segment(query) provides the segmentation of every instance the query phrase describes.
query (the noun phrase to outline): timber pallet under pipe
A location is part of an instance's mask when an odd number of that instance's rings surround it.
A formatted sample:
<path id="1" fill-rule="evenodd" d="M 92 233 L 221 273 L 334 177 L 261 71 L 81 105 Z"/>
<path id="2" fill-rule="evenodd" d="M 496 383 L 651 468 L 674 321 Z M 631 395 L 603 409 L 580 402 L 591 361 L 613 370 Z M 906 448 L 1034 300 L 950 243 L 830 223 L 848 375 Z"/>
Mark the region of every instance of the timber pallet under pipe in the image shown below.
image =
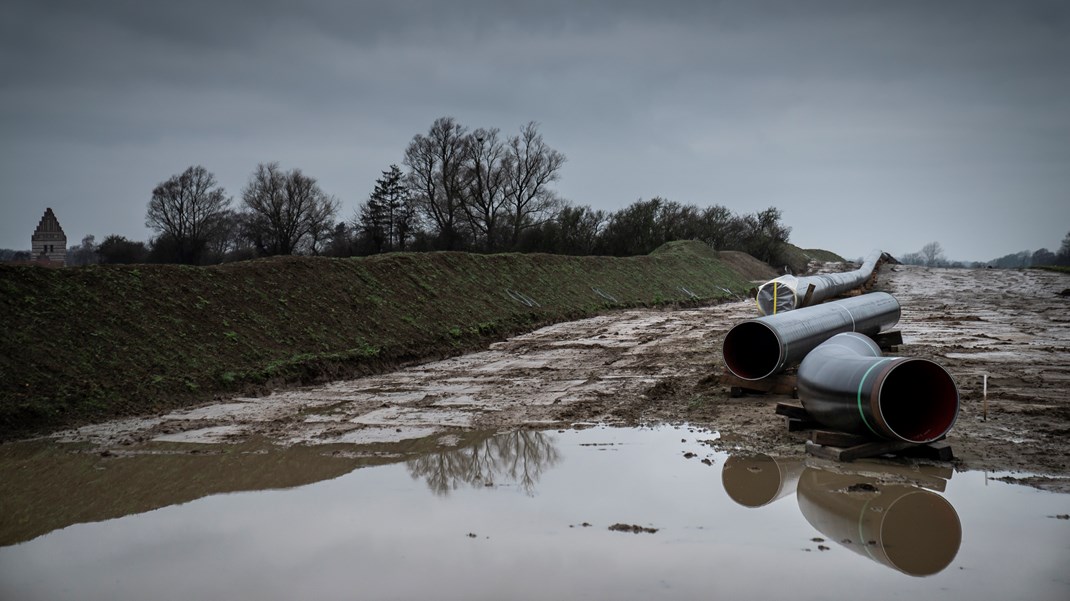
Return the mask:
<path id="1" fill-rule="evenodd" d="M 775 413 L 786 417 L 788 431 L 812 430 L 810 440 L 806 440 L 806 453 L 812 456 L 845 462 L 889 454 L 945 461 L 953 460 L 954 456 L 950 444 L 944 439 L 928 443 L 879 440 L 853 434 L 817 429 L 818 425 L 800 404 L 779 402 L 776 406 Z"/>

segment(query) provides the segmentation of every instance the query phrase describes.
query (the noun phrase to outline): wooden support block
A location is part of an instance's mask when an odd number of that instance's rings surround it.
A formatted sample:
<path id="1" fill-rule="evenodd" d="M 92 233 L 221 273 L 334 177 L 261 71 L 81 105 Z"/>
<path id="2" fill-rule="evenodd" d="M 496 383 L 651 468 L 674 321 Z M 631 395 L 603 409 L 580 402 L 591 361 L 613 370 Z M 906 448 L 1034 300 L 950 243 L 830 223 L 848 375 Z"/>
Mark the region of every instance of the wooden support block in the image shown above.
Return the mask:
<path id="1" fill-rule="evenodd" d="M 786 418 L 788 432 L 806 431 L 821 426 L 818 423 L 807 419 Z"/>
<path id="2" fill-rule="evenodd" d="M 843 447 L 843 448 L 856 446 L 872 441 L 872 439 L 859 435 L 833 431 L 823 430 L 815 430 L 811 436 L 811 440 L 816 444 L 827 446 Z"/>
<path id="3" fill-rule="evenodd" d="M 741 379 L 729 372 L 721 374 L 720 383 L 730 386 L 730 389 L 739 388 L 740 396 L 747 393 L 767 393 L 789 395 L 794 395 L 796 386 L 796 377 L 792 375 L 778 375 L 754 381 Z M 735 395 L 736 390 L 730 390 L 730 394 Z"/>
<path id="4" fill-rule="evenodd" d="M 890 350 L 894 349 L 899 345 L 903 344 L 902 331 L 894 330 L 896 331 L 882 332 L 871 337 L 878 346 L 883 350 Z"/>
<path id="5" fill-rule="evenodd" d="M 811 421 L 810 415 L 802 405 L 797 403 L 777 402 L 775 409 L 775 413 L 778 415 L 782 415 L 792 419 L 807 421 Z"/>
<path id="6" fill-rule="evenodd" d="M 800 307 L 805 307 L 809 306 L 812 300 L 813 295 L 816 288 L 814 284 L 809 284 L 806 291 L 804 296 L 800 304 Z"/>
<path id="7" fill-rule="evenodd" d="M 783 402 L 778 402 L 775 408 L 775 413 L 786 417 L 787 428 L 789 432 L 812 430 L 821 426 L 820 424 L 812 419 L 804 407 L 797 403 Z"/>
<path id="8" fill-rule="evenodd" d="M 934 442 L 920 445 L 904 450 L 901 454 L 913 457 L 917 457 L 940 461 L 950 461 L 955 458 L 950 443 L 944 440 Z"/>
<path id="9" fill-rule="evenodd" d="M 808 455 L 820 458 L 840 461 L 839 452 L 843 450 L 843 448 L 818 445 L 808 440 L 805 444 L 805 451 Z"/>
<path id="10" fill-rule="evenodd" d="M 852 461 L 856 459 L 872 457 L 890 453 L 895 453 L 916 445 L 915 443 L 896 441 L 873 441 L 849 447 L 840 447 L 821 445 L 817 444 L 812 441 L 806 441 L 806 452 L 813 456 L 844 462 Z"/>

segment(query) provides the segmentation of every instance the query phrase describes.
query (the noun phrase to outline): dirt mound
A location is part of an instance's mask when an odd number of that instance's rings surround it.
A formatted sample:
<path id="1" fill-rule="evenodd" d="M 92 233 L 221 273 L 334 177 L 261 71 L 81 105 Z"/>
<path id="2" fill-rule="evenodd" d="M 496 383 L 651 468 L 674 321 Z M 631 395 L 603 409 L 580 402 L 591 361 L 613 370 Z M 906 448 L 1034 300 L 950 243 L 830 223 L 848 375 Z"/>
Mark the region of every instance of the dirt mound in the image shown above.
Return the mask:
<path id="1" fill-rule="evenodd" d="M 454 355 L 544 325 L 630 307 L 706 304 L 744 293 L 751 283 L 699 242 L 676 243 L 648 256 L 626 258 L 561 256 L 540 254 L 400 253 L 353 259 L 281 257 L 204 268 L 169 265 L 98 266 L 58 269 L 0 265 L 0 411 L 0 438 L 116 416 L 162 411 L 238 392 L 258 392 L 289 384 L 317 382 L 377 372 L 405 362 Z"/>
<path id="2" fill-rule="evenodd" d="M 774 278 L 779 275 L 775 269 L 746 253 L 738 251 L 721 251 L 717 253 L 719 259 L 745 278 L 752 281 L 760 281 L 764 282 Z"/>

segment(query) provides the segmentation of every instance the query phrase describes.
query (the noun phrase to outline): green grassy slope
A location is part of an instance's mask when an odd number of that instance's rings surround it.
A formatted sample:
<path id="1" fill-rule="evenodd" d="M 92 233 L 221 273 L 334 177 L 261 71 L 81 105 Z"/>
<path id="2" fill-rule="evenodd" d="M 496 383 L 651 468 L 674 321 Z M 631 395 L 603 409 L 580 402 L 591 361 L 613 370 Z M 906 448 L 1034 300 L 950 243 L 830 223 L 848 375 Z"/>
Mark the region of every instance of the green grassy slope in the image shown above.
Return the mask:
<path id="1" fill-rule="evenodd" d="M 164 410 L 234 393 L 371 373 L 405 361 L 449 355 L 542 325 L 625 307 L 712 302 L 751 287 L 747 280 L 699 242 L 670 243 L 646 257 L 622 258 L 508 254 L 404 253 L 347 259 L 299 257 L 274 258 L 210 267 L 161 265 L 103 266 L 61 269 L 0 265 L 0 440 L 93 420 Z"/>
<path id="2" fill-rule="evenodd" d="M 789 243 L 786 245 L 785 254 L 788 264 L 794 273 L 799 274 L 806 273 L 808 264 L 812 260 L 822 262 L 845 262 L 845 259 L 839 255 L 830 251 L 819 249 L 803 249 Z"/>

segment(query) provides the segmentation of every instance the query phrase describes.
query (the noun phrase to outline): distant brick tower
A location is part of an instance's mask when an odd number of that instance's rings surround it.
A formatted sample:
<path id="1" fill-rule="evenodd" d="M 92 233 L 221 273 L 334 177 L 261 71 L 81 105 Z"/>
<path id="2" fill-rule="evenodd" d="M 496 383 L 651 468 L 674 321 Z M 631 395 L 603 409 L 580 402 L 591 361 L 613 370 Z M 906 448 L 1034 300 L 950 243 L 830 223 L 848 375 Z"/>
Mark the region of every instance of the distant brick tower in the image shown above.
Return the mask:
<path id="1" fill-rule="evenodd" d="M 47 208 L 32 237 L 32 259 L 47 258 L 51 263 L 65 264 L 67 239 L 60 225 L 51 208 Z"/>

